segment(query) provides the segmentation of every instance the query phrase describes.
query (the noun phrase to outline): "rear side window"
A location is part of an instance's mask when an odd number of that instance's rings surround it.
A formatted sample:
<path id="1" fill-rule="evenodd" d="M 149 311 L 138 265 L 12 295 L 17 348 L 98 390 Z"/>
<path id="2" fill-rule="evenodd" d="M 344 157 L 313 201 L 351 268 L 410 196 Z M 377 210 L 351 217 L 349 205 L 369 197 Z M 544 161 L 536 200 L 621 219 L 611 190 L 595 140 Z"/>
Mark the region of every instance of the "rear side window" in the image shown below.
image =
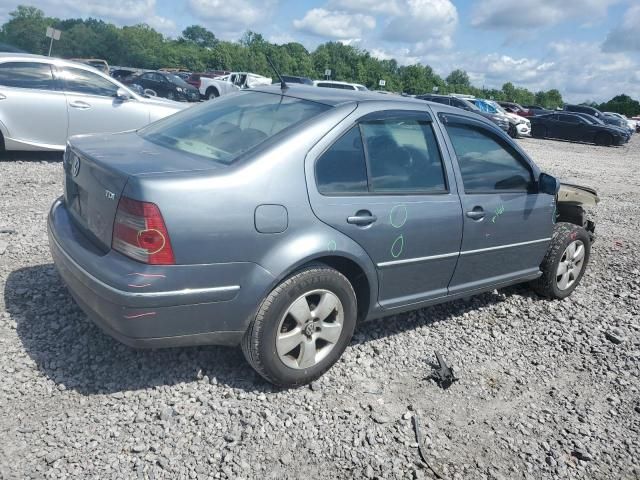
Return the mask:
<path id="1" fill-rule="evenodd" d="M 352 128 L 329 148 L 318 160 L 316 166 L 316 178 L 319 192 L 323 194 L 331 194 L 366 193 L 368 189 L 367 184 L 367 178 L 366 165 L 363 145 L 359 128 L 357 126 Z"/>
<path id="2" fill-rule="evenodd" d="M 371 191 L 381 193 L 440 193 L 446 190 L 442 161 L 430 122 L 420 122 L 416 120 L 386 120 L 362 123 L 361 127 L 369 162 Z"/>
<path id="3" fill-rule="evenodd" d="M 365 193 L 380 194 L 442 193 L 447 191 L 443 163 L 430 122 L 424 122 L 412 119 L 390 119 L 377 121 L 365 121 L 353 127 L 330 147 L 316 162 L 316 178 L 319 192 L 326 195 L 360 194 Z"/>
<path id="4" fill-rule="evenodd" d="M 456 154 L 463 181 L 465 192 L 470 193 L 489 193 L 509 191 L 518 192 L 528 192 L 532 185 L 533 177 L 529 167 L 519 154 L 501 139 L 485 129 L 468 125 L 454 124 L 445 124 Z"/>
<path id="5" fill-rule="evenodd" d="M 139 131 L 140 135 L 148 140 L 174 150 L 197 155 L 229 165 L 242 154 L 290 127 L 298 125 L 327 110 L 329 106 L 296 98 L 257 92 L 239 92 L 235 94 L 226 95 L 213 102 L 206 102 L 182 111 L 155 123 Z"/>
<path id="6" fill-rule="evenodd" d="M 19 88 L 45 90 L 55 90 L 55 84 L 50 65 L 36 62 L 9 62 L 0 64 L 0 85 Z"/>
<path id="7" fill-rule="evenodd" d="M 95 73 L 80 69 L 69 67 L 58 68 L 58 75 L 62 80 L 66 91 L 76 93 L 91 95 L 110 97 L 115 96 L 118 89 L 117 85 Z"/>

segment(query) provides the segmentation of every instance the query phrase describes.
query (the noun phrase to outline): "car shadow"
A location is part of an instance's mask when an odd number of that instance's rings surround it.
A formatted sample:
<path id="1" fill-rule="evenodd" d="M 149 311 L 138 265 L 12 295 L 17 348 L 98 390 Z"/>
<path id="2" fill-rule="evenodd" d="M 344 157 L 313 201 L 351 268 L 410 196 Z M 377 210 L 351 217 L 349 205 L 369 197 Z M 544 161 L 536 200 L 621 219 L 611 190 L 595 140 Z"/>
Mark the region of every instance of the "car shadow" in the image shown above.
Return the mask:
<path id="1" fill-rule="evenodd" d="M 60 163 L 63 159 L 63 152 L 24 151 L 0 151 L 0 161 L 16 161 L 31 162 Z"/>
<path id="2" fill-rule="evenodd" d="M 71 389 L 83 395 L 106 394 L 193 382 L 205 376 L 211 381 L 245 391 L 272 393 L 280 390 L 260 378 L 245 360 L 239 348 L 212 346 L 159 349 L 134 349 L 121 344 L 104 333 L 92 323 L 77 305 L 64 285 L 52 263 L 24 268 L 10 272 L 5 285 L 4 294 L 5 308 L 15 322 L 17 333 L 26 351 L 41 372 L 60 388 Z M 359 344 L 375 339 L 394 335 L 422 326 L 442 321 L 476 308 L 499 303 L 518 289 L 513 287 L 498 293 L 487 293 L 463 300 L 423 309 L 421 316 L 412 312 L 363 323 L 356 332 L 352 344 Z"/>

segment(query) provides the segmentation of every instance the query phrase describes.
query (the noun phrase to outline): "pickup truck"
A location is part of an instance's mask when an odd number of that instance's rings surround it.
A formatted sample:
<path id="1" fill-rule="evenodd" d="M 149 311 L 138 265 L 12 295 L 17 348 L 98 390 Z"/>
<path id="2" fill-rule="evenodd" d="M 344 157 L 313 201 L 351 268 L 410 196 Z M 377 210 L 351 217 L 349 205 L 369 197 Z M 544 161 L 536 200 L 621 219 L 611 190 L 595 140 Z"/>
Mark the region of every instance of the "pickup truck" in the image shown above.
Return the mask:
<path id="1" fill-rule="evenodd" d="M 209 100 L 240 89 L 269 85 L 273 82 L 271 78 L 252 73 L 242 72 L 233 72 L 227 75 L 221 77 L 211 78 L 201 77 L 199 91 L 202 98 Z"/>

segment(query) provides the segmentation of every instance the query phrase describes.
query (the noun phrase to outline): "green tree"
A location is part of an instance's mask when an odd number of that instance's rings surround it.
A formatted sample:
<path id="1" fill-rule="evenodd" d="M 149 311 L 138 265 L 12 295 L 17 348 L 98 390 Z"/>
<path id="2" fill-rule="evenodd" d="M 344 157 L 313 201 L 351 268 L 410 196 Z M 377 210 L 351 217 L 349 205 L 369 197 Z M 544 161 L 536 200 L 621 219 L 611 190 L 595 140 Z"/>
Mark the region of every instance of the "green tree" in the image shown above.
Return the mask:
<path id="1" fill-rule="evenodd" d="M 470 80 L 468 75 L 466 71 L 461 69 L 455 69 L 446 77 L 446 81 L 449 85 L 460 88 L 467 88 L 471 87 Z"/>
<path id="2" fill-rule="evenodd" d="M 609 111 L 619 113 L 630 117 L 635 116 L 640 114 L 640 102 L 631 98 L 631 97 L 625 94 L 621 94 L 614 97 L 610 100 L 598 106 L 601 111 Z"/>
<path id="3" fill-rule="evenodd" d="M 217 45 L 218 41 L 214 34 L 210 31 L 203 27 L 198 25 L 191 25 L 184 29 L 182 33 L 182 37 L 185 41 L 190 42 L 202 48 L 213 48 Z"/>
<path id="4" fill-rule="evenodd" d="M 14 11 L 10 12 L 10 20 L 2 26 L 3 40 L 9 44 L 24 50 L 30 53 L 41 54 L 47 54 L 50 40 L 45 35 L 47 27 L 55 25 L 60 21 L 56 19 L 45 17 L 44 12 L 36 7 L 20 5 Z"/>

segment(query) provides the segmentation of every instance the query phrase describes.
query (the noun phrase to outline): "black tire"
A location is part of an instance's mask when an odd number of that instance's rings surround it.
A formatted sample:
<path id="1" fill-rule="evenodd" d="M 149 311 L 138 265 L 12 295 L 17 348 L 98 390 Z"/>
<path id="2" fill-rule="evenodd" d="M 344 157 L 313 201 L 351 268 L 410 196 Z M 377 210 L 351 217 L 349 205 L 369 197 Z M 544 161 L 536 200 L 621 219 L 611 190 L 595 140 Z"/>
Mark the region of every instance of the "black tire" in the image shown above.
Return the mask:
<path id="1" fill-rule="evenodd" d="M 0 152 L 4 152 L 5 150 L 5 144 L 3 135 L 0 131 Z"/>
<path id="2" fill-rule="evenodd" d="M 590 237 L 588 233 L 583 227 L 569 223 L 561 222 L 555 225 L 552 239 L 547 252 L 540 266 L 543 275 L 531 283 L 533 290 L 540 295 L 552 299 L 562 299 L 568 297 L 575 289 L 579 284 L 587 267 L 590 255 L 591 243 Z M 580 241 L 584 247 L 584 258 L 578 274 L 574 276 L 574 280 L 572 284 L 565 289 L 561 289 L 558 284 L 558 270 L 561 260 L 562 262 L 569 244 Z"/>
<path id="3" fill-rule="evenodd" d="M 511 124 L 510 125 L 507 134 L 512 138 L 518 138 L 519 135 L 517 129 L 515 125 Z"/>
<path id="4" fill-rule="evenodd" d="M 604 133 L 600 133 L 596 135 L 594 142 L 596 145 L 603 146 L 611 146 L 613 143 L 613 138 L 610 134 Z"/>
<path id="5" fill-rule="evenodd" d="M 175 93 L 170 91 L 170 92 L 167 93 L 167 99 L 171 100 L 175 100 L 176 96 L 177 95 L 173 94 Z"/>
<path id="6" fill-rule="evenodd" d="M 209 87 L 206 91 L 205 98 L 208 100 L 214 99 L 218 97 L 219 95 L 219 93 L 216 88 L 212 87 Z"/>
<path id="7" fill-rule="evenodd" d="M 336 270 L 323 265 L 314 265 L 302 269 L 293 274 L 277 286 L 263 301 L 256 316 L 245 333 L 241 344 L 244 355 L 251 366 L 266 380 L 276 385 L 284 387 L 293 387 L 309 383 L 321 376 L 338 360 L 351 340 L 357 319 L 357 300 L 352 286 L 345 276 Z M 327 356 L 311 367 L 302 369 L 288 367 L 279 356 L 276 349 L 276 338 L 281 320 L 291 305 L 302 296 L 317 289 L 327 290 L 337 296 L 343 307 L 343 326 L 340 335 Z"/>

